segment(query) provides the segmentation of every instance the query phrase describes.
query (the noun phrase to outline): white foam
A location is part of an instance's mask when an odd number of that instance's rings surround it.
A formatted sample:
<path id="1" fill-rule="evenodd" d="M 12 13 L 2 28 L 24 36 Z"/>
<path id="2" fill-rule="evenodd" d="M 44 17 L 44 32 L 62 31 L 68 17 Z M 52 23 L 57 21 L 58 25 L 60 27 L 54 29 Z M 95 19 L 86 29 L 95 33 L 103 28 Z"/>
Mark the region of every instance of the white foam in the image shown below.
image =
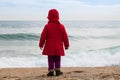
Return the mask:
<path id="1" fill-rule="evenodd" d="M 41 57 L 37 58 L 39 57 L 28 57 L 30 58 L 24 57 L 23 58 L 17 57 L 4 57 L 0 58 L 0 68 L 4 68 L 17 67 L 43 67 L 47 66 L 47 60 L 46 59 L 48 58 L 44 57 L 40 58 Z"/>
<path id="2" fill-rule="evenodd" d="M 88 67 L 103 66 L 109 66 L 116 65 L 120 65 L 120 57 L 119 59 L 120 55 L 119 52 L 113 53 L 115 54 L 110 53 L 107 51 L 93 51 L 85 52 L 81 52 L 79 50 L 73 51 L 72 52 L 70 55 L 69 52 L 67 53 L 65 57 L 64 56 L 62 60 L 63 66 L 65 66 L 72 67 L 70 66 L 75 67 L 81 66 L 80 67 L 82 66 L 83 67 Z"/>
<path id="3" fill-rule="evenodd" d="M 75 49 L 77 50 L 72 50 L 66 51 L 66 54 L 63 58 L 62 56 L 62 67 L 90 67 L 101 66 L 105 66 L 120 65 L 120 53 L 119 55 L 120 50 L 119 49 L 115 51 L 118 51 L 114 53 L 113 53 L 110 51 L 106 49 L 101 50 L 89 51 L 82 51 Z M 47 57 L 45 56 L 40 55 L 42 56 L 29 57 L 25 56 L 27 57 L 1 57 L 0 60 L 0 68 L 16 67 L 46 67 L 48 66 Z"/>

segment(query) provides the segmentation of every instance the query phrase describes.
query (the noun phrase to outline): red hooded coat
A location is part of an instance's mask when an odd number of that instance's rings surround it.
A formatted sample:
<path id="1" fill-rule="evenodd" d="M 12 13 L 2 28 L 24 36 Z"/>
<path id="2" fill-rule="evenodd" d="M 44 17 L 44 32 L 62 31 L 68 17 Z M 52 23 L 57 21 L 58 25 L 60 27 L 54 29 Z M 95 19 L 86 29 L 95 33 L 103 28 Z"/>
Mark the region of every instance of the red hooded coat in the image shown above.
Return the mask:
<path id="1" fill-rule="evenodd" d="M 59 21 L 59 14 L 57 10 L 56 9 L 52 9 L 49 11 L 48 18 L 48 24 L 46 24 L 41 34 L 40 40 L 39 43 L 39 47 L 44 47 L 42 54 L 44 55 L 59 56 L 64 56 L 64 46 L 66 50 L 69 46 L 69 42 L 67 33 L 64 27 L 64 25 L 62 25 Z"/>

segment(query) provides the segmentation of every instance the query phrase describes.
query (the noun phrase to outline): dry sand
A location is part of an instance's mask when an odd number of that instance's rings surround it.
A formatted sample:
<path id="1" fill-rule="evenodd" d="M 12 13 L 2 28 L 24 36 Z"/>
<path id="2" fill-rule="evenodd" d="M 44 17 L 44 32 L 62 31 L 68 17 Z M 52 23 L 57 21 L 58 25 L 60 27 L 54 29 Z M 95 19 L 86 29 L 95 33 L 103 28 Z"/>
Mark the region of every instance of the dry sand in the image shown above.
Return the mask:
<path id="1" fill-rule="evenodd" d="M 55 76 L 51 77 L 47 77 L 46 75 L 48 71 L 47 72 L 47 68 L 4 68 L 0 69 L 0 80 L 120 80 L 120 67 L 65 67 L 61 69 L 64 73 L 62 76 L 57 77 Z"/>

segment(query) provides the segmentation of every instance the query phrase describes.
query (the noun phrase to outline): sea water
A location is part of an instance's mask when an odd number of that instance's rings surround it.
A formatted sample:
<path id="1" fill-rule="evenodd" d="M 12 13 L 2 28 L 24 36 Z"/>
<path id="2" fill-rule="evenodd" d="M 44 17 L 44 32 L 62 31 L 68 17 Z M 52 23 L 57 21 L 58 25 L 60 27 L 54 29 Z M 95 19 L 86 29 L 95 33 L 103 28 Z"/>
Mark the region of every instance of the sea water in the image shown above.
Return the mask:
<path id="1" fill-rule="evenodd" d="M 61 63 L 63 67 L 86 67 L 105 66 L 120 66 L 120 21 L 61 21 L 65 26 L 66 30 L 67 30 L 70 42 L 70 47 L 69 49 L 65 51 L 65 55 L 62 59 Z M 39 40 L 40 34 L 44 26 L 47 22 L 48 21 L 0 21 L 0 68 L 17 67 L 47 67 L 47 56 L 43 56 L 42 53 L 42 52 L 39 48 Z"/>

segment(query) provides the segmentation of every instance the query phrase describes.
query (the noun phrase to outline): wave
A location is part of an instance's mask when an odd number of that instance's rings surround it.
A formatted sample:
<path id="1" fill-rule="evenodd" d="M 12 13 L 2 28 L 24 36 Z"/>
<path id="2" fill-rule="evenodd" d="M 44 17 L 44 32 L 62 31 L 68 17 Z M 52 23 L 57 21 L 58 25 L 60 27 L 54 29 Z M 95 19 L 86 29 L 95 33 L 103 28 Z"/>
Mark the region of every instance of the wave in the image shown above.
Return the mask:
<path id="1" fill-rule="evenodd" d="M 95 35 L 97 36 L 89 35 L 85 35 L 75 36 L 69 35 L 70 40 L 71 40 L 75 41 L 80 39 L 80 40 L 84 39 L 82 40 L 87 39 L 120 39 L 120 36 L 118 35 L 111 35 L 103 36 L 99 36 Z"/>
<path id="2" fill-rule="evenodd" d="M 16 34 L 12 33 L 14 34 L 0 34 L 0 40 L 39 40 L 40 35 L 38 34 L 32 33 L 34 34 L 30 33 L 14 33 Z M 82 39 L 120 39 L 120 36 L 116 36 L 118 35 L 114 36 L 92 36 L 82 35 L 84 36 L 80 35 L 82 36 L 76 36 L 70 35 L 68 36 L 71 41 L 81 40 Z"/>
<path id="3" fill-rule="evenodd" d="M 66 54 L 67 57 L 62 59 L 64 59 L 63 65 L 64 63 L 64 66 L 72 66 L 76 67 L 80 66 L 81 68 L 81 66 L 85 67 L 89 67 L 104 66 L 112 66 L 116 65 L 120 66 L 120 57 L 119 59 L 120 55 L 119 53 L 120 51 L 120 46 L 113 46 L 115 47 L 111 47 L 95 50 L 90 50 L 86 51 L 76 50 L 68 51 Z M 73 64 L 67 63 L 65 62 L 70 62 Z"/>
<path id="4" fill-rule="evenodd" d="M 36 34 L 32 33 L 34 34 L 30 33 L 14 33 L 12 34 L 0 34 L 0 40 L 39 40 L 40 35 Z M 67 36 L 71 39 L 69 40 L 73 40 L 73 41 L 77 39 L 79 39 L 79 37 L 71 36 Z"/>
<path id="5" fill-rule="evenodd" d="M 120 46 L 113 46 L 115 47 L 101 48 L 103 49 L 94 50 L 84 51 L 78 50 L 74 49 L 76 50 L 71 49 L 66 52 L 66 56 L 62 58 L 62 66 L 65 67 L 88 67 L 105 66 L 112 66 L 116 65 L 120 66 L 120 53 L 119 55 L 120 50 Z M 0 68 L 13 67 L 46 67 L 47 65 L 47 57 L 41 55 L 39 49 L 34 48 L 32 51 L 32 49 L 28 49 L 28 47 L 24 47 L 26 48 L 23 48 L 23 50 L 19 49 L 11 50 L 12 49 L 4 50 L 0 51 Z M 30 45 L 29 47 L 31 47 Z M 68 63 L 69 62 L 71 63 Z"/>
<path id="6" fill-rule="evenodd" d="M 97 53 L 95 52 L 100 53 L 104 53 L 115 54 L 115 53 L 120 51 L 120 46 L 112 46 L 114 47 L 103 48 L 95 50 L 87 50 L 90 52 L 94 52 Z"/>
<path id="7" fill-rule="evenodd" d="M 120 50 L 120 46 L 116 46 L 112 47 L 102 49 L 104 50 L 110 50 L 108 51 L 113 50 Z"/>
<path id="8" fill-rule="evenodd" d="M 30 34 L 22 33 L 19 33 L 15 34 L 0 34 L 0 40 L 39 40 L 39 35 L 35 34 Z"/>
<path id="9" fill-rule="evenodd" d="M 0 34 L 0 40 L 39 40 L 39 36 L 40 37 L 38 34 L 26 33 L 15 33 L 11 34 Z M 71 38 L 69 39 L 73 41 L 81 39 L 88 39 L 86 37 L 82 36 L 77 36 L 79 37 L 75 36 L 71 36 L 71 35 L 67 37 Z"/>

